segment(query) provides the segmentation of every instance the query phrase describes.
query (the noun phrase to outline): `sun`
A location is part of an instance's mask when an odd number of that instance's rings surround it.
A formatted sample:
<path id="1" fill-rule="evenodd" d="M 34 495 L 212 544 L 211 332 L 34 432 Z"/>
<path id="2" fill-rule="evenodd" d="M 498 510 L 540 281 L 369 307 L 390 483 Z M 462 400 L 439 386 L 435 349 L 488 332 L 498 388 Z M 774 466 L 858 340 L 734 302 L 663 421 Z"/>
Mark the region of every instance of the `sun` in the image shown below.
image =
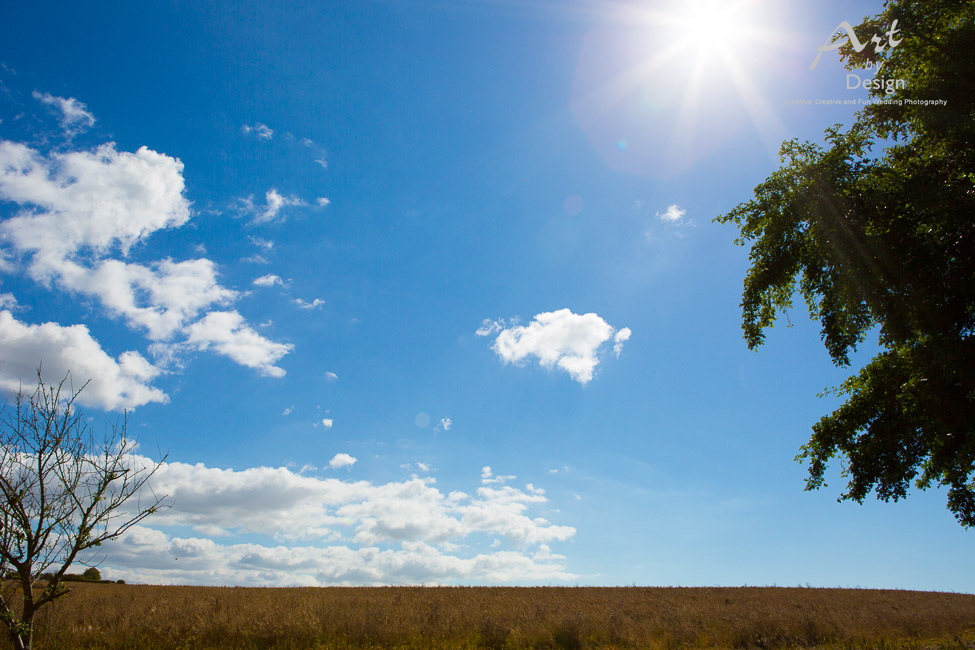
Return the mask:
<path id="1" fill-rule="evenodd" d="M 573 112 L 601 154 L 614 169 L 651 176 L 669 176 L 707 156 L 737 134 L 753 127 L 772 157 L 786 130 L 765 95 L 769 70 L 777 66 L 782 52 L 787 50 L 789 35 L 783 24 L 789 13 L 779 0 L 624 0 L 622 6 L 601 26 L 592 30 L 584 42 L 573 87 Z"/>
<path id="2" fill-rule="evenodd" d="M 754 3 L 741 0 L 685 0 L 671 11 L 656 15 L 656 20 L 668 30 L 669 40 L 678 52 L 677 56 L 687 57 L 695 62 L 701 59 L 724 62 L 737 61 L 750 47 L 754 47 L 756 38 L 760 33 L 758 21 L 751 10 Z"/>

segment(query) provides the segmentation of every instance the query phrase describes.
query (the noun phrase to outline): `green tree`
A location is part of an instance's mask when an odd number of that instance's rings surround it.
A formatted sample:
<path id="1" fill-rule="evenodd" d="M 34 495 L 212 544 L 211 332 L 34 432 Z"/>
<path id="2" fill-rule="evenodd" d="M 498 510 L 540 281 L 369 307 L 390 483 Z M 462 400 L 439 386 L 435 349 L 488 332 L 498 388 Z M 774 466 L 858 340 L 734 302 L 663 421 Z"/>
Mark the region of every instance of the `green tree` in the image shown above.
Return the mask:
<path id="1" fill-rule="evenodd" d="M 70 592 L 64 583 L 68 567 L 90 550 L 119 535 L 157 510 L 163 500 L 143 488 L 158 465 L 147 468 L 132 467 L 125 423 L 111 427 L 104 437 L 95 436 L 73 403 L 81 391 L 68 395 L 62 394 L 66 378 L 57 386 L 45 386 L 39 370 L 37 390 L 29 395 L 18 392 L 13 409 L 6 406 L 0 412 L 0 574 L 7 578 L 0 582 L 0 618 L 15 649 L 28 650 L 32 643 L 35 615 L 41 607 Z M 98 569 L 88 568 L 84 575 L 97 574 Z"/>
<path id="2" fill-rule="evenodd" d="M 95 567 L 88 567 L 82 574 L 82 578 L 87 581 L 97 582 L 101 580 L 101 575 L 99 570 Z"/>
<path id="3" fill-rule="evenodd" d="M 948 487 L 948 507 L 964 527 L 975 526 L 975 146 L 975 4 L 970 0 L 887 1 L 882 12 L 853 29 L 867 47 L 857 53 L 844 32 L 837 34 L 840 56 L 851 71 L 882 63 L 878 78 L 907 80 L 907 86 L 887 95 L 883 86 L 871 92 L 879 102 L 865 107 L 848 130 L 837 125 L 826 130 L 825 146 L 791 139 L 780 150 L 782 166 L 754 190 L 754 198 L 715 220 L 739 227 L 738 245 L 750 245 L 750 268 L 745 278 L 742 304 L 744 337 L 752 350 L 763 344 L 764 333 L 800 293 L 813 319 L 820 322 L 822 339 L 835 365 L 848 367 L 852 350 L 876 333 L 883 351 L 833 391 L 846 402 L 818 421 L 797 459 L 809 463 L 806 489 L 821 488 L 829 461 L 839 456 L 848 483 L 840 498 L 862 502 L 871 492 L 884 501 L 905 498 L 912 483 L 922 490 L 934 484 Z M 890 30 L 896 20 L 898 45 L 878 50 L 869 40 Z"/>

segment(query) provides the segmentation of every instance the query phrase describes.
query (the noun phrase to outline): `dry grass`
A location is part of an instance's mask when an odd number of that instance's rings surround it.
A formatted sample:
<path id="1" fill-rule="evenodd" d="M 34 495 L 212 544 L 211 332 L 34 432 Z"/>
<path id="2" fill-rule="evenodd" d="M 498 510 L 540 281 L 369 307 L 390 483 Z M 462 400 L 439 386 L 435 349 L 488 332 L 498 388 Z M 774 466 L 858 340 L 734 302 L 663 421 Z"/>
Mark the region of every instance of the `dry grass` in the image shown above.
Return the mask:
<path id="1" fill-rule="evenodd" d="M 514 649 L 651 648 L 665 650 L 681 648 L 778 648 L 939 649 L 975 647 L 975 595 L 922 592 L 786 588 L 435 588 L 413 587 L 359 588 L 285 588 L 273 589 L 77 584 L 73 592 L 42 614 L 37 645 L 41 650 L 104 649 L 321 649 Z"/>

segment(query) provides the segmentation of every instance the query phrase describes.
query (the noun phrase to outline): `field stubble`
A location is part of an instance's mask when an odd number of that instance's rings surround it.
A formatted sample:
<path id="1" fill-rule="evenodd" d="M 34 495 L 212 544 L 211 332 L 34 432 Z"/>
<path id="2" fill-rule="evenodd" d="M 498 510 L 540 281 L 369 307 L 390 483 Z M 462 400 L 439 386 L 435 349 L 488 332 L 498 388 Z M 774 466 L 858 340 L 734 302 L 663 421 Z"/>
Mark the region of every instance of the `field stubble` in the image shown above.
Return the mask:
<path id="1" fill-rule="evenodd" d="M 646 648 L 668 650 L 683 648 L 772 649 L 776 648 L 943 649 L 975 648 L 975 595 L 901 591 L 792 588 L 588 588 L 531 587 L 232 588 L 94 584 L 78 584 L 72 594 L 55 603 L 40 616 L 37 645 L 42 650 L 121 649 L 287 649 L 350 650 L 386 648 L 413 649 L 523 649 Z"/>

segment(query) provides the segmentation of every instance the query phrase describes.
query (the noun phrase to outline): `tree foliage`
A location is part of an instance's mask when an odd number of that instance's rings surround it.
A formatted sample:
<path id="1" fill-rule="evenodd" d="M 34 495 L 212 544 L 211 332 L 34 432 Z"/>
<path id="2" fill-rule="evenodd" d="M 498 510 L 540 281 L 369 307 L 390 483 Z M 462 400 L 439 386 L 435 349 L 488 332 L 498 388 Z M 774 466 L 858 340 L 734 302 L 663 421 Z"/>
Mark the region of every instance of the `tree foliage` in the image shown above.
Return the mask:
<path id="1" fill-rule="evenodd" d="M 142 489 L 156 469 L 132 467 L 125 422 L 111 427 L 104 437 L 96 437 L 73 404 L 80 391 L 64 395 L 66 379 L 56 386 L 45 386 L 39 370 L 37 390 L 28 395 L 18 392 L 13 409 L 6 405 L 0 415 L 0 575 L 7 576 L 0 589 L 0 619 L 7 629 L 14 647 L 24 650 L 31 647 L 35 614 L 40 608 L 70 591 L 64 584 L 67 569 L 73 562 L 90 560 L 86 552 L 119 535 L 154 512 L 163 500 Z M 84 574 L 101 577 L 94 566 Z"/>
<path id="2" fill-rule="evenodd" d="M 938 484 L 948 488 L 948 506 L 963 526 L 975 526 L 975 175 L 975 2 L 970 0 L 887 1 L 883 12 L 854 28 L 862 41 L 888 30 L 896 19 L 902 40 L 896 48 L 854 50 L 849 41 L 838 50 L 849 70 L 882 64 L 880 78 L 907 80 L 907 86 L 887 95 L 881 86 L 870 92 L 878 102 L 863 108 L 850 128 L 829 127 L 824 145 L 789 140 L 780 150 L 782 166 L 754 190 L 754 198 L 715 220 L 739 227 L 738 245 L 750 245 L 750 268 L 745 278 L 742 304 L 744 337 L 752 350 L 764 343 L 764 332 L 800 293 L 812 318 L 820 322 L 822 339 L 835 365 L 850 366 L 850 355 L 867 337 L 877 333 L 883 351 L 835 390 L 846 402 L 813 425 L 813 434 L 796 459 L 808 462 L 807 490 L 822 487 L 828 462 L 840 456 L 849 485 L 840 498 L 861 501 L 873 491 L 883 501 L 904 498 L 912 483 L 922 489 Z M 945 100 L 943 107 L 924 100 Z"/>

